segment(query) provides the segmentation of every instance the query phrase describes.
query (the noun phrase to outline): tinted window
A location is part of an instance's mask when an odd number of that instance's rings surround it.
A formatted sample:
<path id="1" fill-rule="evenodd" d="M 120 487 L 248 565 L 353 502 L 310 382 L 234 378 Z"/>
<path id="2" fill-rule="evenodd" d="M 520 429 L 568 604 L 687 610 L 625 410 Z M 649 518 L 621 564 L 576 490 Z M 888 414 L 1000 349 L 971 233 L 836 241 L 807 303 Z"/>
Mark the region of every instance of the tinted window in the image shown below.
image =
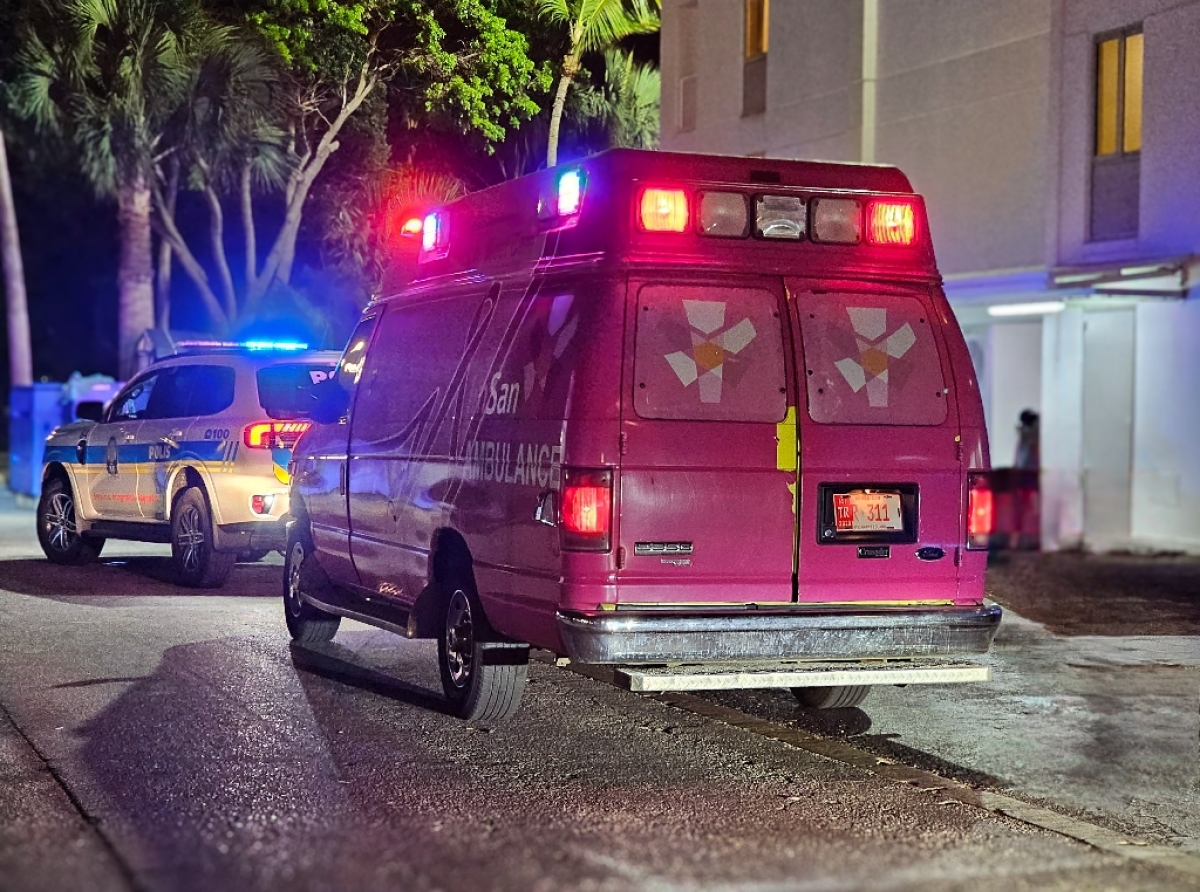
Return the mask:
<path id="1" fill-rule="evenodd" d="M 277 419 L 290 419 L 308 417 L 316 402 L 315 387 L 332 376 L 336 370 L 333 364 L 308 362 L 272 365 L 258 370 L 257 379 L 259 403 L 270 418 Z"/>
<path id="2" fill-rule="evenodd" d="M 906 296 L 823 293 L 807 293 L 798 297 L 810 417 L 820 423 L 920 425 L 941 424 L 947 417 L 947 396 L 938 350 L 928 314 L 920 300 Z"/>
<path id="3" fill-rule="evenodd" d="M 140 419 L 145 418 L 147 414 L 147 409 L 155 389 L 158 375 L 156 372 L 135 381 L 115 398 L 110 410 L 108 421 L 118 421 Z"/>
<path id="4" fill-rule="evenodd" d="M 786 410 L 784 355 L 777 297 L 766 290 L 747 288 L 655 285 L 645 287 L 639 292 L 635 364 L 635 408 L 643 418 L 775 422 L 782 420 Z"/>
<path id="5" fill-rule="evenodd" d="M 149 403 L 145 418 L 163 419 L 210 415 L 220 413 L 232 405 L 234 397 L 235 370 L 227 366 L 205 365 L 165 367 L 159 374 L 159 379 Z"/>

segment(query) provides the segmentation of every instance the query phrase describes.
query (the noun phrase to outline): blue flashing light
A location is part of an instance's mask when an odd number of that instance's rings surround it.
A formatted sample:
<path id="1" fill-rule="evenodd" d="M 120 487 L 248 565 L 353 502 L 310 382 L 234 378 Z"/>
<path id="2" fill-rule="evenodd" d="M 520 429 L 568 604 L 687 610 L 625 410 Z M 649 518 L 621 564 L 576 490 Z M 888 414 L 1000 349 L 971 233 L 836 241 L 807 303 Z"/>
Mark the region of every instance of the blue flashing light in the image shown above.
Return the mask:
<path id="1" fill-rule="evenodd" d="M 432 252 L 438 247 L 442 240 L 441 223 L 438 213 L 430 213 L 424 219 L 422 230 L 422 250 L 426 252 Z"/>
<path id="2" fill-rule="evenodd" d="M 307 350 L 310 346 L 306 343 L 291 341 L 266 341 L 254 340 L 243 342 L 239 345 L 251 351 L 262 350 L 285 351 L 300 351 Z"/>
<path id="3" fill-rule="evenodd" d="M 559 216 L 571 216 L 577 214 L 581 209 L 583 186 L 583 178 L 582 171 L 576 168 L 564 172 L 559 176 L 557 184 L 557 211 Z"/>

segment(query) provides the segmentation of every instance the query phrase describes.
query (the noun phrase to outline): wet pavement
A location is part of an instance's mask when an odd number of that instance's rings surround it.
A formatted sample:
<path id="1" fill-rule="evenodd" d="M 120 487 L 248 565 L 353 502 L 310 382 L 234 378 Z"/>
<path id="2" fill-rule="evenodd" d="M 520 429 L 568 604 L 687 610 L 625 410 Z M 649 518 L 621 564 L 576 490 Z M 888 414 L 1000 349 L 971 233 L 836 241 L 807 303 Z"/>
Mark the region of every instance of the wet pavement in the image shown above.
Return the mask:
<path id="1" fill-rule="evenodd" d="M 991 684 L 876 689 L 861 708 L 816 714 L 799 710 L 789 694 L 729 694 L 739 711 L 672 706 L 536 662 L 523 708 L 509 725 L 486 733 L 443 714 L 430 642 L 410 642 L 349 622 L 327 648 L 289 648 L 278 610 L 279 560 L 237 567 L 229 590 L 194 594 L 169 585 L 164 547 L 111 542 L 100 566 L 55 568 L 36 555 L 31 512 L 14 511 L 0 499 L 0 890 L 360 889 L 847 890 L 1191 889 L 1200 886 L 1200 858 L 1171 870 L 1124 854 L 1145 842 L 1196 853 L 1200 644 L 1185 595 L 1200 561 L 1133 562 L 1134 574 L 1083 556 L 1015 555 L 988 571 L 995 599 L 1038 615 L 1036 621 L 1009 612 L 990 659 Z M 1138 634 L 1106 626 L 1066 625 L 1048 604 L 1081 604 L 1097 623 L 1110 597 L 1126 601 Z M 1100 846 L 1070 828 L 1050 834 L 1054 814 L 1076 815 L 1131 835 Z M 1049 806 L 1053 811 L 1011 820 L 1021 810 L 994 805 L 999 794 Z M 1155 566 L 1174 581 L 1158 584 Z"/>

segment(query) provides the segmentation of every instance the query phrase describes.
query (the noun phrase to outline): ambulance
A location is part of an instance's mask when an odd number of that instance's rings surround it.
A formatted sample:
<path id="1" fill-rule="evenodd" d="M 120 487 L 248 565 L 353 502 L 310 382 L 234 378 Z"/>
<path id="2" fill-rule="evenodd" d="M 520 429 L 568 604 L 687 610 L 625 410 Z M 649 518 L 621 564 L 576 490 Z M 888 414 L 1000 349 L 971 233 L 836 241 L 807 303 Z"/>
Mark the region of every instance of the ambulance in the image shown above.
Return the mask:
<path id="1" fill-rule="evenodd" d="M 762 687 L 790 688 L 805 707 L 856 707 L 873 685 L 987 680 L 984 662 L 1002 612 L 983 598 L 991 503 L 988 450 L 979 389 L 965 343 L 942 289 L 923 200 L 895 167 L 615 150 L 476 192 L 425 217 L 416 278 L 366 309 L 292 462 L 291 517 L 284 572 L 285 616 L 293 639 L 328 641 L 344 616 L 413 638 L 437 638 L 442 684 L 452 713 L 481 724 L 511 717 L 521 698 L 531 646 L 579 663 L 610 665 L 632 691 Z"/>

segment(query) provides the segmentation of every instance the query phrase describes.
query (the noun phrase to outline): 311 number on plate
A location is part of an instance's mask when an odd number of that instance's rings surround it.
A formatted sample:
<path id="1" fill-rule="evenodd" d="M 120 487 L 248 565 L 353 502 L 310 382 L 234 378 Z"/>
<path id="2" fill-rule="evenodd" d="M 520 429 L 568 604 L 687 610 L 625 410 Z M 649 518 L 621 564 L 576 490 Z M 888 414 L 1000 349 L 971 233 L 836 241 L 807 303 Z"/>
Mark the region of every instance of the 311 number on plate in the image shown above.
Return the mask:
<path id="1" fill-rule="evenodd" d="M 900 497 L 899 493 L 852 491 L 854 492 L 833 494 L 835 514 L 835 528 L 839 532 L 903 531 Z"/>

